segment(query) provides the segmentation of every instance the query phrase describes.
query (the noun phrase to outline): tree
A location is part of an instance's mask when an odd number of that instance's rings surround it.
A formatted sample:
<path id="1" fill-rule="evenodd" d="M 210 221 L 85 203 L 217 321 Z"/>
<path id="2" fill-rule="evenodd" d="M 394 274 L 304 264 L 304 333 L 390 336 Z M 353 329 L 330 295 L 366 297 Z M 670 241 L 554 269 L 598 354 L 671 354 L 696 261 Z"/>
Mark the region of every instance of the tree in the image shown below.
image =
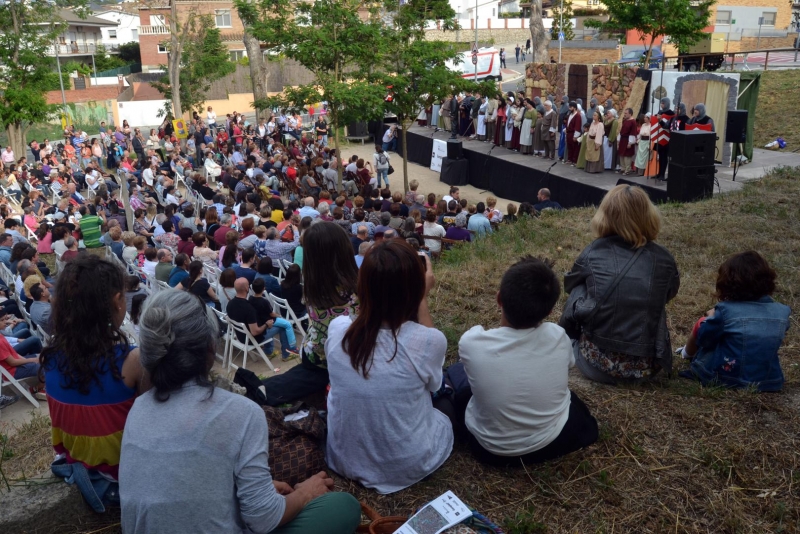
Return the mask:
<path id="1" fill-rule="evenodd" d="M 180 61 L 177 66 L 178 91 L 176 93 L 172 72 L 153 84 L 168 100 L 172 101 L 175 117 L 181 117 L 184 110 L 200 110 L 205 101 L 205 97 L 213 82 L 233 72 L 237 66 L 230 59 L 228 49 L 222 41 L 220 32 L 211 16 L 199 15 L 190 18 L 185 24 L 187 31 L 181 47 L 182 51 Z M 172 56 L 169 62 L 172 66 Z M 179 103 L 176 108 L 176 98 Z"/>
<path id="2" fill-rule="evenodd" d="M 268 98 L 267 86 L 269 74 L 262 46 L 269 51 L 280 47 L 280 37 L 285 36 L 289 22 L 285 17 L 273 15 L 277 13 L 291 13 L 291 5 L 288 0 L 273 0 L 269 2 L 270 10 L 264 11 L 265 3 L 251 0 L 235 0 L 234 4 L 244 25 L 243 40 L 248 56 L 254 98 L 254 102 L 266 102 Z M 256 36 L 251 24 L 257 20 L 260 35 Z M 257 117 L 260 118 L 265 112 L 267 108 L 255 108 Z"/>
<path id="3" fill-rule="evenodd" d="M 100 72 L 125 66 L 128 64 L 119 57 L 114 55 L 109 55 L 106 49 L 103 45 L 98 45 L 96 50 L 94 59 L 96 72 Z"/>
<path id="4" fill-rule="evenodd" d="M 294 112 L 321 101 L 328 103 L 328 116 L 337 148 L 341 147 L 340 140 L 340 126 L 354 122 L 382 118 L 386 90 L 379 82 L 381 78 L 375 70 L 381 56 L 381 22 L 375 16 L 362 21 L 357 10 L 364 5 L 360 0 L 319 0 L 313 3 L 285 4 L 271 0 L 258 0 L 256 7 L 246 14 L 245 23 L 260 41 L 276 43 L 273 51 L 294 59 L 313 73 L 314 80 L 309 84 L 296 87 L 286 87 L 280 96 L 254 102 L 255 109 L 265 109 L 277 105 Z M 341 189 L 341 166 L 339 166 L 339 186 Z M 275 17 L 281 19 L 281 23 L 275 23 Z"/>
<path id="5" fill-rule="evenodd" d="M 542 16 L 542 0 L 531 0 L 531 16 L 529 22 L 529 27 L 531 35 L 532 62 L 545 63 L 549 62 L 548 51 L 548 44 L 550 40 L 549 36 L 544 27 Z"/>
<path id="6" fill-rule="evenodd" d="M 118 51 L 118 57 L 127 64 L 141 63 L 140 45 L 139 42 L 131 42 L 120 45 Z"/>
<path id="7" fill-rule="evenodd" d="M 452 45 L 441 41 L 425 41 L 425 29 L 427 21 L 442 20 L 446 30 L 455 30 L 455 13 L 447 0 L 419 0 L 401 5 L 393 0 L 386 0 L 384 7 L 386 16 L 381 40 L 385 47 L 385 56 L 381 62 L 387 72 L 383 74 L 383 85 L 392 88 L 392 99 L 386 103 L 386 110 L 395 114 L 402 126 L 401 133 L 402 138 L 404 190 L 408 192 L 407 151 L 406 131 L 421 109 L 427 108 L 435 101 L 444 98 L 463 83 L 460 74 L 448 68 L 445 62 L 454 60 L 460 55 Z"/>
<path id="8" fill-rule="evenodd" d="M 49 0 L 6 0 L 0 7 L 0 64 L 4 66 L 0 70 L 0 122 L 5 130 L 11 146 L 16 154 L 23 155 L 26 149 L 26 131 L 29 125 L 46 121 L 56 113 L 60 106 L 47 104 L 46 92 L 59 88 L 59 80 L 50 49 L 66 27 L 59 10 L 63 7 L 62 3 Z M 83 17 L 87 14 L 85 0 L 70 2 L 75 8 L 75 13 Z"/>
<path id="9" fill-rule="evenodd" d="M 679 50 L 684 50 L 701 40 L 705 34 L 703 30 L 710 24 L 710 9 L 715 0 L 626 0 L 603 0 L 610 16 L 609 21 L 589 20 L 584 23 L 590 27 L 595 27 L 611 33 L 630 30 L 636 30 L 641 40 L 646 43 L 647 51 L 643 64 L 648 66 L 654 42 L 660 37 L 668 36 Z"/>
<path id="10" fill-rule="evenodd" d="M 553 21 L 551 31 L 551 40 L 558 40 L 559 36 L 559 32 L 563 31 L 565 40 L 573 40 L 575 36 L 572 20 L 573 14 L 571 0 L 564 0 L 563 2 L 553 3 L 551 10 L 551 14 Z M 563 17 L 563 30 L 560 25 Z"/>

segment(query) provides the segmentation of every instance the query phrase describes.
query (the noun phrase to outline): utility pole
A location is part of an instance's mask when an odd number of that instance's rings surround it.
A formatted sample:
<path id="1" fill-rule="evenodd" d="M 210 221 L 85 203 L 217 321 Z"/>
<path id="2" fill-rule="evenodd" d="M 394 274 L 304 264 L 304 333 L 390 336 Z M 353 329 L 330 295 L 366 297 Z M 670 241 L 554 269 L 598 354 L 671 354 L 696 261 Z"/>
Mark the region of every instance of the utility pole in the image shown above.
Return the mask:
<path id="1" fill-rule="evenodd" d="M 478 15 L 478 0 L 476 0 L 475 5 L 475 48 L 477 51 L 478 45 L 478 20 L 479 22 Z M 478 69 L 477 62 L 475 62 L 474 79 L 477 84 L 477 75 Z"/>
<path id="2" fill-rule="evenodd" d="M 564 5 L 563 0 L 561 0 L 560 18 L 559 29 L 559 33 L 563 33 L 563 15 Z M 562 60 L 562 40 L 559 34 L 559 64 Z"/>
<path id="3" fill-rule="evenodd" d="M 58 39 L 57 37 L 54 46 L 59 80 L 63 106 L 64 112 L 64 118 L 65 128 L 66 128 L 68 121 L 69 116 L 67 106 L 63 81 L 62 73 L 60 65 L 59 52 L 59 46 Z"/>

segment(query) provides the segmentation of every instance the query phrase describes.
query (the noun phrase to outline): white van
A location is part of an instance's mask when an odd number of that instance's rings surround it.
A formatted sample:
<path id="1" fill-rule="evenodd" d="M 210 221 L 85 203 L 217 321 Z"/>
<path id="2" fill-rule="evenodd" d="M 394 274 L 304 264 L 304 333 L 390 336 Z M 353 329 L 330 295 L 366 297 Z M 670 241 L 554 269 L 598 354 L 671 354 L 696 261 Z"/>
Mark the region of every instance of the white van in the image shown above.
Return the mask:
<path id="1" fill-rule="evenodd" d="M 478 49 L 477 80 L 493 80 L 502 81 L 502 76 L 500 68 L 500 64 L 499 51 L 492 47 Z M 461 74 L 464 79 L 475 79 L 475 66 L 472 62 L 472 55 L 470 51 L 462 53 L 454 62 L 447 62 L 448 68 Z"/>

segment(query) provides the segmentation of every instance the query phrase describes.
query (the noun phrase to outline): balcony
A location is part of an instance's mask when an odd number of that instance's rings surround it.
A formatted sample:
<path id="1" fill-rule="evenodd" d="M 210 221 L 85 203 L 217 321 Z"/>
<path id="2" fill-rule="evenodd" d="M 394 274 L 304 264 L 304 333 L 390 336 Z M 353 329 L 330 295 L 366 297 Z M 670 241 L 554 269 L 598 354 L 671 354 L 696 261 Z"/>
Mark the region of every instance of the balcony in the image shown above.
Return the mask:
<path id="1" fill-rule="evenodd" d="M 49 46 L 47 49 L 47 55 L 52 57 L 56 55 L 56 45 L 58 48 L 58 55 L 63 57 L 70 56 L 92 55 L 96 53 L 97 44 L 98 45 L 102 43 L 76 43 L 75 42 L 68 44 L 61 44 Z"/>
<path id="2" fill-rule="evenodd" d="M 170 31 L 168 26 L 162 25 L 143 25 L 139 27 L 139 35 L 169 35 Z"/>

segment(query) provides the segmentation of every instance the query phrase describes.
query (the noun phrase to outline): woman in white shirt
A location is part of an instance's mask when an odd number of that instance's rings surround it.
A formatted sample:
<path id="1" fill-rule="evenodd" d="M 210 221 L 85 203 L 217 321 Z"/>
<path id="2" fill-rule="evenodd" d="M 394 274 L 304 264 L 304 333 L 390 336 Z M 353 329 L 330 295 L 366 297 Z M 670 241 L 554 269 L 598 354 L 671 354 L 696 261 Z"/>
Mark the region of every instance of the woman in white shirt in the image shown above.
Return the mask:
<path id="1" fill-rule="evenodd" d="M 436 211 L 430 208 L 426 213 L 426 219 L 423 225 L 423 237 L 444 237 L 446 233 L 445 228 L 436 222 L 437 218 Z M 440 239 L 429 239 L 425 238 L 425 245 L 433 257 L 438 257 L 441 252 L 441 246 L 442 244 Z"/>
<path id="2" fill-rule="evenodd" d="M 213 132 L 213 135 L 216 135 L 216 118 L 217 116 L 215 112 L 213 111 L 211 106 L 208 106 L 207 111 L 207 125 L 209 129 Z"/>
<path id="3" fill-rule="evenodd" d="M 334 471 L 382 494 L 392 493 L 411 486 L 437 470 L 451 454 L 453 441 L 452 425 L 447 416 L 433 407 L 430 394 L 440 389 L 442 382 L 442 368 L 447 345 L 445 336 L 434 327 L 427 303 L 427 295 L 434 283 L 430 261 L 418 255 L 410 245 L 401 240 L 389 240 L 371 248 L 361 266 L 357 293 L 361 307 L 356 317 L 341 316 L 331 321 L 325 346 L 329 374 L 327 463 Z"/>

